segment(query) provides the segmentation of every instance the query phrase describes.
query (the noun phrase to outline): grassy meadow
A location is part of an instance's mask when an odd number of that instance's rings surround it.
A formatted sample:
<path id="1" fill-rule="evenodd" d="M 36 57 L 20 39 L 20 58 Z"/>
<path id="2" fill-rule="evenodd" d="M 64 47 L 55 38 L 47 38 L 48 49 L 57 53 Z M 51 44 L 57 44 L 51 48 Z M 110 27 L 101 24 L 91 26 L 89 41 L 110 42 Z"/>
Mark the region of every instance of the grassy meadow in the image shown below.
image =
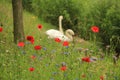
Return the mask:
<path id="1" fill-rule="evenodd" d="M 43 21 L 36 16 L 26 11 L 25 10 L 23 15 L 24 19 L 24 26 L 25 36 L 33 36 L 35 41 L 34 40 L 34 44 L 32 44 L 28 41 L 26 39 L 25 43 L 25 47 L 21 47 L 16 44 L 14 44 L 13 39 L 13 26 L 12 9 L 12 5 L 4 0 L 0 0 L 0 21 L 3 25 L 3 30 L 0 34 L 0 80 L 120 80 L 120 66 L 119 59 L 117 65 L 113 64 L 113 57 L 112 57 L 114 53 L 110 50 L 102 51 L 98 46 L 93 44 L 94 42 L 85 41 L 81 42 L 75 40 L 75 42 L 71 42 L 66 45 L 62 45 L 65 43 L 63 42 L 57 42 L 53 39 L 47 39 L 49 38 L 45 35 L 45 31 L 49 29 L 54 28 L 59 29 L 54 26 L 50 24 Z M 88 57 L 89 55 L 90 59 L 90 60 L 85 61 L 82 59 Z M 38 44 L 41 48 L 38 50 L 35 49 L 35 45 L 36 47 Z M 38 30 L 38 24 L 42 24 L 42 28 Z M 97 60 L 95 62 L 93 59 L 94 56 Z M 109 52 L 111 55 L 108 56 Z"/>

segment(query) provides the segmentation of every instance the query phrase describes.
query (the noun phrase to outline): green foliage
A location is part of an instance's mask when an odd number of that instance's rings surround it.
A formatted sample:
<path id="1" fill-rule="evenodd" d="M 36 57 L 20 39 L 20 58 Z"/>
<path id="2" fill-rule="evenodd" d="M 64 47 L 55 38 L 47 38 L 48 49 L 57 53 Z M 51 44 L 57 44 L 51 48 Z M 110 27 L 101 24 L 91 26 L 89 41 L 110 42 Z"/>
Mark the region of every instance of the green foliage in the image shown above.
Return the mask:
<path id="1" fill-rule="evenodd" d="M 120 27 L 120 17 L 119 13 L 120 15 L 120 11 L 119 9 L 120 7 L 118 3 L 120 3 L 120 1 L 116 0 L 110 0 L 112 1 L 106 0 L 100 0 L 102 1 L 98 1 L 96 5 L 95 3 L 93 9 L 92 9 L 90 14 L 91 14 L 93 19 L 94 19 L 93 23 L 95 24 L 93 25 L 96 25 L 100 27 L 100 31 L 99 36 L 101 38 L 102 44 L 103 42 L 105 46 L 106 45 L 110 44 L 110 38 L 111 40 L 112 36 L 116 36 L 119 37 L 120 35 L 120 31 L 119 33 Z M 119 47 L 118 45 L 117 47 Z"/>
<path id="2" fill-rule="evenodd" d="M 119 16 L 120 12 L 120 1 L 118 0 L 110 0 L 112 1 L 106 0 L 71 0 L 32 0 L 26 1 L 28 0 L 23 0 L 23 4 L 28 11 L 32 12 L 40 18 L 41 18 L 46 21 L 54 25 L 58 26 L 58 16 L 63 15 L 64 17 L 63 21 L 63 25 L 64 29 L 70 28 L 74 30 L 76 34 L 77 34 L 81 37 L 87 40 L 93 40 L 93 34 L 90 29 L 91 27 L 91 26 L 95 25 L 99 27 L 100 29 L 100 33 L 96 35 L 98 40 L 96 40 L 104 45 L 109 45 L 111 37 L 115 35 L 116 36 L 120 36 L 120 14 Z"/>
<path id="3" fill-rule="evenodd" d="M 32 0 L 22 0 L 23 8 L 24 8 L 28 11 L 31 11 L 31 13 L 33 9 L 32 6 Z"/>
<path id="4" fill-rule="evenodd" d="M 28 11 L 35 13 L 33 14 L 35 14 L 39 17 L 44 19 L 46 21 L 51 23 L 55 25 L 58 25 L 58 16 L 63 15 L 64 17 L 63 26 L 66 26 L 63 28 L 70 28 L 77 24 L 76 19 L 77 21 L 77 16 L 79 16 L 79 12 L 80 13 L 78 9 L 79 9 L 78 6 L 79 5 L 77 5 L 71 0 L 64 0 L 66 1 L 62 0 L 53 0 L 55 1 L 47 0 L 42 1 L 44 0 L 31 0 L 31 3 L 28 3 L 28 1 L 24 0 L 23 1 L 24 4 L 22 5 L 31 5 L 30 7 L 33 9 Z M 25 6 L 28 7 L 25 9 L 29 8 L 29 6 Z"/>

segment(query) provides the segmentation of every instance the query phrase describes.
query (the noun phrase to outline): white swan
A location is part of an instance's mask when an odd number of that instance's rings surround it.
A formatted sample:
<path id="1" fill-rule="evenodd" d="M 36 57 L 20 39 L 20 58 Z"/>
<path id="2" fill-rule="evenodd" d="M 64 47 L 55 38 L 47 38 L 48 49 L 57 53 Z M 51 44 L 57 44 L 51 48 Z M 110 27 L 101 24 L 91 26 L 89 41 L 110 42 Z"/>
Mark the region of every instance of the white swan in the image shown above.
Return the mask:
<path id="1" fill-rule="evenodd" d="M 70 29 L 67 29 L 65 32 L 65 36 L 62 28 L 62 22 L 63 16 L 59 16 L 59 30 L 51 29 L 46 31 L 46 33 L 48 36 L 48 38 L 54 38 L 52 39 L 57 38 L 58 38 L 63 41 L 73 41 L 73 39 L 74 31 Z"/>

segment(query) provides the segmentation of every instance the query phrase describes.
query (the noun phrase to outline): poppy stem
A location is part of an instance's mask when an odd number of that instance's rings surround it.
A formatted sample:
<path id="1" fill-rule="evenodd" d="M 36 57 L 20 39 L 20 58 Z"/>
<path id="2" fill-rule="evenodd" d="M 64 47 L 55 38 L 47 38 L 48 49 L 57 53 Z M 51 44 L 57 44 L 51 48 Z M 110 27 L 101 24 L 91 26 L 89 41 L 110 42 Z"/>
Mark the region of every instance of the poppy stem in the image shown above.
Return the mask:
<path id="1" fill-rule="evenodd" d="M 94 46 L 96 43 L 96 35 L 94 33 Z"/>

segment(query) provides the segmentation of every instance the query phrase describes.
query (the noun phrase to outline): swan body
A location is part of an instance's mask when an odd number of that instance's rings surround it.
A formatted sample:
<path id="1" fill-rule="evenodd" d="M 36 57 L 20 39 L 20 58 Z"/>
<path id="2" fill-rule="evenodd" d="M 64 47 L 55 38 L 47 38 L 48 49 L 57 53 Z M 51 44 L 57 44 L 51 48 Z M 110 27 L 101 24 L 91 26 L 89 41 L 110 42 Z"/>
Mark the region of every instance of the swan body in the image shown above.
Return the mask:
<path id="1" fill-rule="evenodd" d="M 48 38 L 53 38 L 51 39 L 58 38 L 63 41 L 73 41 L 73 39 L 71 35 L 69 33 L 73 34 L 74 36 L 74 32 L 70 29 L 66 30 L 65 34 L 66 32 L 66 35 L 65 35 L 59 31 L 54 29 L 49 29 L 51 30 L 46 31 L 46 33 L 48 36 Z"/>
<path id="2" fill-rule="evenodd" d="M 48 38 L 53 38 L 51 39 L 58 38 L 63 41 L 73 41 L 73 37 L 74 33 L 73 30 L 69 29 L 68 28 L 65 32 L 65 36 L 62 28 L 62 22 L 63 16 L 59 16 L 59 30 L 51 29 L 46 31 L 46 35 L 48 35 Z"/>

